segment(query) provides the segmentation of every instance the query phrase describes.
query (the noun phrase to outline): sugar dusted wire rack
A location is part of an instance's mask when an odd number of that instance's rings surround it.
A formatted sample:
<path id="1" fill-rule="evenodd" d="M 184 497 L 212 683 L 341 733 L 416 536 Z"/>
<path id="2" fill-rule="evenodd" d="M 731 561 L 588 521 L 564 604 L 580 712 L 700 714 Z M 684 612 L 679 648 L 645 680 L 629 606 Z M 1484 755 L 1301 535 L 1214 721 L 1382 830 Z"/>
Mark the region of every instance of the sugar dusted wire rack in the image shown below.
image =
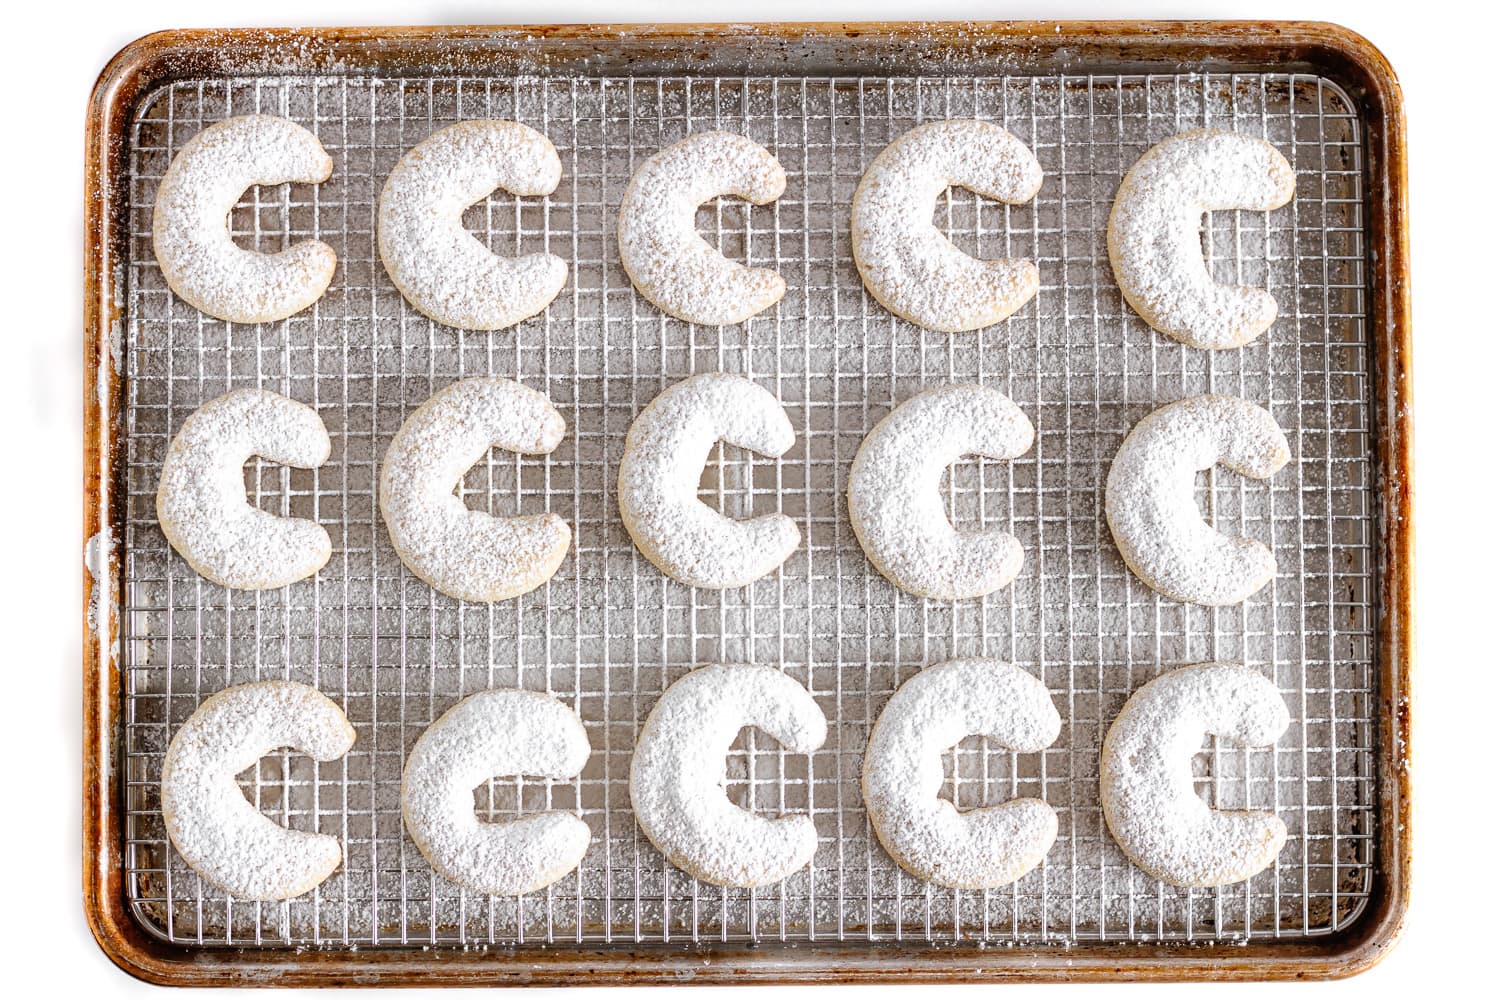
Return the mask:
<path id="1" fill-rule="evenodd" d="M 1366 906 L 1376 862 L 1375 513 L 1361 118 L 1333 81 L 1306 73 L 1157 75 L 544 77 L 260 76 L 174 80 L 140 99 L 129 128 L 124 377 L 123 726 L 125 895 L 140 925 L 170 943 L 341 947 L 744 940 L 1042 942 L 1310 939 L 1349 927 Z M 1015 755 L 974 737 L 948 755 L 948 792 L 961 807 L 1041 795 L 1059 812 L 1060 837 L 1042 867 L 1004 890 L 944 891 L 901 872 L 870 835 L 857 780 L 869 727 L 894 689 L 921 667 L 963 654 L 1012 660 L 1046 682 L 1065 724 L 1045 754 Z M 1108 836 L 1098 803 L 1098 746 L 1126 696 L 1164 668 L 1207 659 L 1241 660 L 1276 679 L 1294 722 L 1275 748 L 1246 750 L 1211 742 L 1197 760 L 1202 795 L 1221 808 L 1275 808 L 1292 833 L 1276 865 L 1245 883 L 1214 890 L 1176 890 L 1134 870 Z M 746 731 L 728 757 L 730 797 L 755 810 L 810 812 L 821 836 L 813 866 L 780 884 L 752 891 L 704 886 L 669 866 L 638 831 L 628 804 L 627 772 L 637 730 L 660 691 L 693 666 L 717 660 L 778 664 L 812 692 L 831 723 L 824 748 L 802 756 Z M 551 583 L 526 597 L 486 607 L 439 596 L 401 566 L 378 515 L 373 488 L 386 444 L 408 412 L 449 381 L 483 373 L 516 378 L 546 393 L 568 420 L 565 442 L 545 460 L 493 453 L 463 480 L 465 502 L 497 514 L 554 510 L 574 526 L 575 547 Z M 595 835 L 580 869 L 543 891 L 518 899 L 470 895 L 435 875 L 402 832 L 398 786 L 405 754 L 424 727 L 465 694 L 507 685 L 551 692 L 580 712 L 595 753 L 575 781 L 492 781 L 475 793 L 483 818 L 551 807 L 579 811 Z M 896 135 L 922 121 L 972 115 L 998 121 L 1032 147 L 1048 176 L 1035 202 L 1010 208 L 955 190 L 940 201 L 935 219 L 966 252 L 1037 260 L 1040 295 L 1004 324 L 967 336 L 923 332 L 883 311 L 863 290 L 849 253 L 847 206 L 864 166 Z M 402 301 L 375 255 L 374 210 L 383 178 L 404 151 L 441 126 L 472 117 L 512 117 L 547 133 L 563 158 L 563 183 L 545 200 L 493 196 L 465 219 L 500 254 L 547 249 L 570 262 L 569 284 L 545 314 L 495 335 L 436 327 Z M 330 765 L 274 753 L 240 779 L 252 801 L 280 823 L 339 836 L 346 863 L 314 893 L 282 904 L 237 903 L 199 879 L 166 842 L 155 783 L 170 734 L 213 691 L 263 677 L 313 683 L 344 707 L 359 736 L 351 753 Z M 1199 125 L 1231 128 L 1273 141 L 1298 173 L 1294 203 L 1273 213 L 1214 213 L 1203 237 L 1214 275 L 1270 288 L 1282 314 L 1268 334 L 1238 351 L 1196 352 L 1152 332 L 1126 307 L 1110 274 L 1103 229 L 1118 180 L 1139 154 L 1165 135 Z M 1037 445 L 1018 461 L 959 463 L 945 485 L 956 524 L 1001 526 L 1021 538 L 1027 562 L 1015 585 L 982 601 L 930 602 L 897 592 L 864 560 L 842 506 L 849 463 L 866 432 L 894 405 L 927 386 L 976 380 L 1008 393 L 1036 424 Z M 1217 526 L 1270 541 L 1281 563 L 1275 582 L 1240 606 L 1201 609 L 1157 597 L 1125 570 L 1102 518 L 1103 475 L 1126 430 L 1155 406 L 1202 391 L 1232 392 L 1269 408 L 1290 437 L 1294 460 L 1267 484 L 1209 473 L 1200 482 L 1201 503 Z M 805 544 L 776 574 L 735 592 L 694 591 L 667 580 L 635 552 L 618 517 L 613 481 L 629 422 L 666 384 L 703 370 L 744 373 L 780 396 L 798 433 L 797 446 L 777 461 L 721 447 L 704 474 L 702 495 L 733 517 L 779 509 L 797 520 Z M 286 115 L 315 131 L 336 162 L 329 182 L 252 189 L 230 218 L 241 244 L 269 251 L 313 235 L 335 247 L 340 266 L 327 296 L 280 324 L 229 325 L 201 315 L 168 292 L 150 248 L 155 187 L 174 151 L 209 122 L 250 111 Z M 165 446 L 186 415 L 210 397 L 253 385 L 314 405 L 334 440 L 331 460 L 314 472 L 250 463 L 251 502 L 326 525 L 335 551 L 322 574 L 278 592 L 230 592 L 199 579 L 163 541 L 153 499 Z M 621 192 L 640 160 L 683 135 L 718 127 L 745 134 L 773 150 L 789 174 L 786 195 L 765 209 L 725 199 L 699 212 L 700 230 L 732 257 L 779 270 L 790 288 L 781 303 L 738 327 L 704 329 L 666 318 L 632 291 L 612 236 Z"/>

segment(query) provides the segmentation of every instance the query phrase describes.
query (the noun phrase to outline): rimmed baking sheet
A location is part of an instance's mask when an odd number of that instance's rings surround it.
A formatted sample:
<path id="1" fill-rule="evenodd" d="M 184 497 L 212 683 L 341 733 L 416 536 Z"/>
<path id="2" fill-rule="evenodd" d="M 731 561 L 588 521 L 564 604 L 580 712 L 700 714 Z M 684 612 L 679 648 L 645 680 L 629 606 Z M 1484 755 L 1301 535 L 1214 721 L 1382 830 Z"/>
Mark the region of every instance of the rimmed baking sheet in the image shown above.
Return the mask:
<path id="1" fill-rule="evenodd" d="M 189 63 L 139 94 L 118 126 L 120 385 L 112 406 L 119 597 L 119 886 L 130 918 L 158 948 L 234 965 L 298 949 L 287 975 L 353 967 L 426 946 L 456 969 L 487 947 L 564 971 L 569 949 L 628 948 L 638 971 L 696 944 L 801 943 L 731 962 L 779 978 L 838 976 L 809 946 L 869 954 L 872 973 L 922 975 L 919 943 L 991 950 L 978 970 L 1061 948 L 1082 969 L 1096 943 L 1135 942 L 1142 975 L 1157 944 L 1235 945 L 1258 957 L 1329 951 L 1389 911 L 1390 695 L 1382 648 L 1388 507 L 1384 263 L 1370 264 L 1390 221 L 1373 188 L 1368 98 L 1312 67 L 1146 73 L 1066 58 L 1067 68 L 885 75 L 838 66 L 769 76 L 711 56 L 691 72 L 621 74 L 607 59 L 534 73 L 496 72 L 472 52 L 458 68 L 420 67 L 421 51 L 380 72 L 353 64 L 243 72 Z M 1059 812 L 1060 837 L 1042 867 L 1003 891 L 944 891 L 901 872 L 870 835 L 857 780 L 869 727 L 895 688 L 923 666 L 958 655 L 996 655 L 1045 681 L 1065 724 L 1045 754 L 1017 755 L 974 737 L 948 755 L 949 794 L 962 808 L 1039 795 Z M 1211 741 L 1196 760 L 1201 795 L 1218 808 L 1275 808 L 1292 833 L 1275 866 L 1245 883 L 1210 891 L 1169 888 L 1130 865 L 1104 829 L 1097 793 L 1099 742 L 1128 694 L 1171 666 L 1208 659 L 1244 661 L 1277 681 L 1294 721 L 1275 748 L 1246 750 Z M 778 664 L 812 692 L 830 721 L 829 741 L 815 754 L 788 754 L 766 736 L 743 732 L 728 759 L 730 797 L 756 811 L 810 813 L 821 836 L 813 866 L 781 884 L 748 892 L 699 884 L 665 862 L 636 829 L 625 786 L 636 733 L 660 691 L 694 665 L 715 660 Z M 463 480 L 466 503 L 497 514 L 554 510 L 574 526 L 575 548 L 547 587 L 489 607 L 442 597 L 406 571 L 390 546 L 372 492 L 385 447 L 405 416 L 442 385 L 478 373 L 514 377 L 546 393 L 568 420 L 565 442 L 544 460 L 493 453 Z M 513 685 L 556 694 L 582 716 L 595 754 L 576 781 L 494 781 L 475 792 L 481 818 L 546 808 L 576 810 L 595 835 L 579 871 L 521 900 L 469 895 L 434 874 L 402 831 L 398 795 L 403 758 L 425 726 L 466 693 Z M 986 117 L 1014 131 L 1038 156 L 1047 178 L 1034 203 L 1008 207 L 956 190 L 940 199 L 934 219 L 966 252 L 1037 260 L 1040 295 L 1003 325 L 956 337 L 922 331 L 884 311 L 863 289 L 849 253 L 848 203 L 864 167 L 894 136 L 923 121 Z M 373 232 L 378 189 L 398 156 L 439 127 L 476 116 L 514 118 L 547 133 L 563 158 L 563 183 L 545 200 L 493 195 L 465 218 L 497 253 L 547 249 L 570 262 L 569 284 L 545 314 L 496 334 L 435 326 L 402 301 L 378 261 Z M 197 877 L 166 843 L 155 785 L 169 735 L 213 691 L 272 676 L 310 682 L 342 705 L 359 734 L 352 753 L 330 765 L 276 753 L 240 778 L 253 803 L 285 825 L 339 835 L 346 863 L 313 894 L 280 904 L 235 903 Z M 1104 252 L 1104 222 L 1123 171 L 1157 139 L 1200 125 L 1230 128 L 1272 141 L 1297 170 L 1297 198 L 1275 213 L 1213 213 L 1203 239 L 1214 276 L 1269 288 L 1282 314 L 1268 334 L 1238 351 L 1198 352 L 1149 330 L 1121 299 Z M 865 434 L 891 407 L 926 387 L 976 381 L 1009 394 L 1037 426 L 1037 445 L 1015 462 L 963 461 L 945 481 L 950 511 L 960 527 L 1001 526 L 1021 539 L 1027 562 L 1014 586 L 979 601 L 929 602 L 896 591 L 865 561 L 843 509 L 849 463 Z M 1270 542 L 1281 563 L 1275 582 L 1242 605 L 1211 610 L 1159 598 L 1124 568 L 1102 517 L 1103 476 L 1126 430 L 1158 405 L 1203 391 L 1237 394 L 1269 409 L 1289 435 L 1294 459 L 1268 483 L 1217 470 L 1200 478 L 1199 499 L 1214 524 Z M 778 573 L 740 591 L 694 591 L 667 580 L 635 551 L 619 520 L 613 482 L 629 422 L 666 385 L 703 370 L 747 374 L 782 399 L 798 440 L 778 461 L 721 447 L 705 472 L 701 495 L 732 517 L 779 510 L 796 519 L 805 543 Z M 229 325 L 199 314 L 168 292 L 150 247 L 155 186 L 174 152 L 209 122 L 250 111 L 284 115 L 315 131 L 336 162 L 329 182 L 252 189 L 230 217 L 241 245 L 271 251 L 313 235 L 335 247 L 340 268 L 314 308 L 275 325 Z M 332 459 L 314 473 L 252 462 L 245 476 L 253 503 L 325 524 L 335 553 L 317 579 L 254 595 L 205 583 L 164 543 L 153 495 L 167 442 L 189 412 L 225 390 L 262 386 L 315 406 L 333 437 Z M 682 135 L 719 128 L 746 134 L 775 152 L 789 175 L 786 195 L 765 209 L 726 199 L 699 211 L 699 229 L 732 257 L 779 270 L 790 288 L 780 304 L 736 328 L 695 327 L 665 317 L 630 288 L 613 241 L 619 199 L 635 165 Z"/>

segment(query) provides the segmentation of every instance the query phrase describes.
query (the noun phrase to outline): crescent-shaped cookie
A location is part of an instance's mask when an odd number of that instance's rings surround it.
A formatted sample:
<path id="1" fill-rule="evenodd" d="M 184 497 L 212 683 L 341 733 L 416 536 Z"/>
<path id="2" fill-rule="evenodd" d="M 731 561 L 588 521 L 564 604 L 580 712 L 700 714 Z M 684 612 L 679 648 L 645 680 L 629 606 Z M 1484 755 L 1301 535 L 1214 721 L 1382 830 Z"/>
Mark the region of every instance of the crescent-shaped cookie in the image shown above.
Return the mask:
<path id="1" fill-rule="evenodd" d="M 649 714 L 638 738 L 630 773 L 630 795 L 636 818 L 649 840 L 670 862 L 697 878 L 716 885 L 754 887 L 779 881 L 809 864 L 817 848 L 817 834 L 811 817 L 789 814 L 771 820 L 735 806 L 725 795 L 725 754 L 742 728 L 750 725 L 769 734 L 794 754 L 812 753 L 826 740 L 827 721 L 811 695 L 793 679 L 772 667 L 745 665 L 711 665 L 694 670 L 667 688 Z"/>
<path id="2" fill-rule="evenodd" d="M 543 394 L 504 378 L 480 377 L 461 380 L 437 392 L 408 417 L 391 442 L 381 467 L 380 508 L 396 552 L 411 571 L 440 592 L 463 600 L 489 602 L 525 594 L 548 581 L 566 556 L 572 537 L 568 524 L 552 512 L 501 518 L 467 508 L 455 492 L 465 472 L 494 447 L 529 455 L 548 455 L 564 437 L 565 422 Z"/>
<path id="3" fill-rule="evenodd" d="M 336 260 L 333 248 L 317 240 L 304 240 L 271 255 L 246 250 L 233 243 L 225 221 L 247 187 L 291 182 L 318 183 L 328 179 L 334 165 L 314 134 L 287 119 L 266 115 L 251 115 L 226 119 L 201 130 L 176 154 L 160 182 L 153 211 L 153 248 L 165 279 L 174 292 L 200 311 L 230 322 L 255 323 L 284 319 L 310 306 L 322 296 L 334 275 Z"/>
<path id="4" fill-rule="evenodd" d="M 1260 139 L 1223 130 L 1201 129 L 1170 136 L 1153 146 L 1130 169 L 1119 187 L 1109 218 L 1107 232 L 1108 252 L 1119 287 L 1132 308 L 1153 328 L 1195 348 L 1218 349 L 1243 346 L 1269 328 L 1278 314 L 1275 298 L 1261 288 L 1215 284 L 1206 268 L 1199 229 L 1206 212 L 1232 209 L 1270 211 L 1292 200 L 1296 178 L 1287 160 L 1274 146 Z"/>
<path id="5" fill-rule="evenodd" d="M 579 717 L 558 699 L 535 691 L 492 690 L 466 697 L 427 728 L 409 753 L 402 780 L 402 810 L 406 829 L 438 874 L 471 890 L 496 895 L 521 895 L 544 887 L 576 868 L 591 842 L 588 824 L 574 814 L 553 810 L 502 822 L 481 823 L 475 813 L 473 789 L 491 777 L 523 775 L 557 779 L 576 777 L 587 762 L 591 748 Z"/>
<path id="6" fill-rule="evenodd" d="M 1014 799 L 998 805 L 963 812 L 937 795 L 943 782 L 942 753 L 970 735 L 984 735 L 1017 752 L 1036 753 L 1051 745 L 1060 733 L 1061 720 L 1043 683 L 1019 668 L 993 659 L 960 659 L 924 669 L 901 686 L 882 711 L 871 732 L 863 770 L 864 802 L 877 837 L 894 859 L 911 874 L 950 888 L 985 889 L 1011 884 L 1040 864 L 1056 838 L 1057 820 L 1053 809 L 1039 798 Z"/>
<path id="7" fill-rule="evenodd" d="M 849 477 L 848 504 L 852 530 L 872 563 L 895 585 L 917 595 L 947 600 L 984 596 L 1011 583 L 1024 561 L 1020 542 L 1000 529 L 961 533 L 954 529 L 941 502 L 940 483 L 944 469 L 964 455 L 977 454 L 996 459 L 1013 459 L 1029 449 L 1035 436 L 1031 422 L 1008 397 L 996 390 L 974 385 L 949 385 L 925 391 L 897 406 L 869 432 L 856 454 Z"/>
<path id="8" fill-rule="evenodd" d="M 1286 826 L 1273 812 L 1212 810 L 1195 792 L 1191 764 L 1207 733 L 1246 747 L 1273 745 L 1290 723 L 1288 708 L 1274 684 L 1258 672 L 1234 663 L 1204 663 L 1171 671 L 1147 683 L 1129 698 L 1106 735 L 1102 752 L 1100 786 L 1105 819 L 1115 840 L 1132 861 L 1155 877 L 1178 886 L 1211 887 L 1244 881 L 1273 863 L 1288 836 Z"/>
<path id="9" fill-rule="evenodd" d="M 1290 459 L 1289 443 L 1269 412 L 1238 397 L 1211 394 L 1192 397 L 1164 406 L 1145 417 L 1129 433 L 1112 463 L 1106 483 L 1106 516 L 1114 538 L 1127 565 L 1140 579 L 1159 592 L 1173 599 L 1212 606 L 1240 603 L 1275 577 L 1276 559 L 1268 547 L 1257 539 L 1224 536 L 1204 522 L 1194 498 L 1195 473 L 1220 463 L 1240 474 L 1258 479 L 1269 478 Z"/>
<path id="10" fill-rule="evenodd" d="M 636 289 L 665 313 L 688 322 L 710 325 L 736 324 L 776 303 L 785 294 L 785 282 L 775 271 L 749 267 L 730 261 L 698 235 L 693 222 L 699 205 L 713 198 L 730 194 L 761 206 L 781 197 L 787 180 L 778 161 L 763 147 L 742 136 L 725 132 L 695 134 L 654 154 L 637 169 L 624 193 L 619 214 L 618 239 L 622 262 Z"/>
<path id="11" fill-rule="evenodd" d="M 716 440 L 768 455 L 780 456 L 795 443 L 795 432 L 776 397 L 744 377 L 713 373 L 690 377 L 664 390 L 638 416 L 628 431 L 618 477 L 619 502 L 624 524 L 639 550 L 664 573 L 689 586 L 720 589 L 744 586 L 774 571 L 800 544 L 800 532 L 791 518 L 777 512 L 738 522 L 701 503 L 697 494 L 702 469 Z"/>
<path id="12" fill-rule="evenodd" d="M 355 741 L 355 732 L 336 703 L 308 685 L 286 681 L 262 681 L 228 688 L 207 698 L 173 736 L 164 759 L 160 788 L 164 823 L 172 843 L 186 862 L 206 880 L 237 898 L 248 900 L 283 900 L 309 892 L 326 879 L 342 862 L 342 846 L 335 836 L 283 828 L 253 808 L 235 781 L 237 775 L 277 748 L 290 747 L 323 763 L 344 756 Z"/>
<path id="13" fill-rule="evenodd" d="M 158 487 L 156 507 L 159 523 L 169 543 L 202 576 L 224 586 L 239 589 L 279 588 L 314 574 L 325 565 L 333 550 L 327 530 L 311 520 L 276 516 L 247 503 L 242 469 L 252 455 L 296 468 L 316 468 L 328 459 L 332 443 L 316 411 L 304 404 L 262 389 L 235 390 L 202 405 L 186 419 L 168 447 Z"/>
<path id="14" fill-rule="evenodd" d="M 544 196 L 555 190 L 561 178 L 561 160 L 547 137 L 523 124 L 504 120 L 471 120 L 440 129 L 407 152 L 397 163 L 383 187 L 378 206 L 378 247 L 387 272 L 404 297 L 422 313 L 440 324 L 463 329 L 499 330 L 543 311 L 567 281 L 567 262 L 550 253 L 534 253 L 512 258 L 497 256 L 463 226 L 463 211 L 498 188 L 519 196 Z"/>
<path id="15" fill-rule="evenodd" d="M 950 186 L 959 186 L 1004 203 L 1022 204 L 1035 197 L 1044 178 L 1039 162 L 1022 142 L 1000 126 L 981 120 L 948 120 L 917 126 L 897 138 L 878 155 L 864 174 L 853 196 L 851 227 L 853 257 L 866 287 L 884 308 L 924 328 L 950 333 L 976 330 L 1003 320 L 1032 298 L 1040 286 L 1036 264 L 1022 259 L 979 260 L 959 250 L 932 222 L 936 199 Z"/>

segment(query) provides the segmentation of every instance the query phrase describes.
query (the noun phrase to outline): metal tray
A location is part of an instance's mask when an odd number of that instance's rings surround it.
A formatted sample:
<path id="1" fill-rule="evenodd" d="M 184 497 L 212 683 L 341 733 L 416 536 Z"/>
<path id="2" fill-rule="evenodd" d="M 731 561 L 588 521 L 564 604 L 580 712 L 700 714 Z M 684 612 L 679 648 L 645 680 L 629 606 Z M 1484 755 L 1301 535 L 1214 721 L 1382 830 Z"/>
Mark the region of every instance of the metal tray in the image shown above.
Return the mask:
<path id="1" fill-rule="evenodd" d="M 1406 896 L 1405 702 L 1409 619 L 1402 124 L 1397 86 L 1377 52 L 1344 30 L 1318 25 L 908 25 L 165 33 L 132 44 L 103 73 L 90 116 L 87 403 L 86 907 L 105 951 L 137 976 L 167 982 L 514 982 L 1327 976 L 1367 967 L 1394 938 Z M 950 754 L 950 795 L 963 807 L 1040 794 L 1059 812 L 1060 837 L 1042 868 L 1002 891 L 946 891 L 900 872 L 868 831 L 857 780 L 868 729 L 891 692 L 923 664 L 979 653 L 1015 661 L 1047 682 L 1065 722 L 1062 737 L 1043 755 L 1016 755 L 974 737 Z M 1276 865 L 1247 882 L 1210 891 L 1169 888 L 1129 865 L 1104 828 L 1096 790 L 1101 737 L 1129 692 L 1170 665 L 1209 659 L 1243 660 L 1273 675 L 1292 708 L 1293 727 L 1274 749 L 1205 748 L 1200 791 L 1216 806 L 1276 808 L 1292 832 Z M 636 829 L 625 788 L 636 731 L 657 694 L 694 664 L 728 660 L 779 664 L 813 692 L 831 723 L 824 749 L 798 756 L 747 730 L 729 757 L 730 795 L 751 809 L 809 811 L 821 835 L 811 869 L 755 892 L 703 885 L 669 866 Z M 569 437 L 546 461 L 493 453 L 464 479 L 466 501 L 495 513 L 557 511 L 575 527 L 574 552 L 546 588 L 493 606 L 438 596 L 401 566 L 379 520 L 372 489 L 384 447 L 409 410 L 458 376 L 512 376 L 546 392 L 568 419 Z M 966 251 L 1038 261 L 1042 292 L 1008 322 L 969 336 L 923 332 L 883 311 L 863 290 L 848 251 L 847 205 L 864 167 L 889 140 L 924 119 L 974 116 L 996 119 L 1032 147 L 1048 176 L 1033 204 L 1007 208 L 956 190 L 939 203 L 939 221 Z M 595 840 L 579 871 L 524 899 L 476 896 L 440 879 L 403 835 L 398 796 L 403 755 L 426 725 L 467 693 L 507 685 L 550 691 L 580 711 L 596 753 L 576 781 L 492 781 L 475 795 L 481 815 L 573 808 L 592 825 Z M 570 282 L 545 315 L 492 335 L 431 324 L 390 286 L 373 246 L 378 187 L 400 154 L 440 126 L 471 117 L 514 117 L 548 134 L 564 160 L 564 181 L 549 199 L 492 198 L 466 218 L 499 253 L 548 248 L 570 261 Z M 167 845 L 155 787 L 169 734 L 214 690 L 267 676 L 311 682 L 344 706 L 359 735 L 352 753 L 328 766 L 282 752 L 241 777 L 250 799 L 288 825 L 338 834 L 346 864 L 313 894 L 280 904 L 237 903 L 201 881 Z M 842 508 L 849 460 L 873 422 L 919 389 L 958 379 L 1001 387 L 1032 417 L 1038 444 L 1015 463 L 962 462 L 946 487 L 957 523 L 1006 525 L 1025 545 L 1027 564 L 1014 586 L 979 602 L 929 602 L 896 592 L 865 561 Z M 1268 334 L 1240 351 L 1197 352 L 1152 332 L 1122 302 L 1104 251 L 1104 223 L 1122 172 L 1156 139 L 1198 125 L 1262 134 L 1285 152 L 1299 175 L 1295 202 L 1276 213 L 1214 213 L 1204 239 L 1215 275 L 1269 287 L 1282 315 Z M 1210 610 L 1158 598 L 1125 570 L 1102 519 L 1102 478 L 1125 431 L 1155 406 L 1201 391 L 1233 392 L 1271 408 L 1293 443 L 1294 461 L 1267 485 L 1209 472 L 1199 486 L 1210 519 L 1271 542 L 1282 564 L 1274 584 L 1240 606 Z M 694 591 L 667 580 L 633 550 L 612 489 L 626 427 L 664 385 L 706 369 L 748 374 L 782 398 L 799 443 L 777 462 L 722 447 L 704 475 L 703 496 L 734 517 L 778 509 L 797 518 L 806 544 L 776 575 L 734 592 Z M 312 308 L 279 324 L 233 325 L 201 315 L 168 292 L 150 249 L 150 206 L 175 149 L 208 123 L 248 111 L 286 115 L 314 130 L 336 161 L 330 182 L 252 189 L 230 218 L 241 242 L 267 251 L 313 235 L 333 245 L 341 262 L 330 292 Z M 334 440 L 332 459 L 314 473 L 250 463 L 251 500 L 328 526 L 335 555 L 317 579 L 254 595 L 206 584 L 169 550 L 154 519 L 154 492 L 164 447 L 189 411 L 240 386 L 264 386 L 317 407 Z M 618 198 L 639 161 L 682 135 L 715 127 L 745 133 L 773 150 L 789 173 L 787 194 L 764 210 L 726 199 L 700 211 L 699 226 L 730 254 L 781 271 L 790 288 L 782 303 L 736 328 L 698 328 L 667 318 L 632 292 L 613 245 Z"/>

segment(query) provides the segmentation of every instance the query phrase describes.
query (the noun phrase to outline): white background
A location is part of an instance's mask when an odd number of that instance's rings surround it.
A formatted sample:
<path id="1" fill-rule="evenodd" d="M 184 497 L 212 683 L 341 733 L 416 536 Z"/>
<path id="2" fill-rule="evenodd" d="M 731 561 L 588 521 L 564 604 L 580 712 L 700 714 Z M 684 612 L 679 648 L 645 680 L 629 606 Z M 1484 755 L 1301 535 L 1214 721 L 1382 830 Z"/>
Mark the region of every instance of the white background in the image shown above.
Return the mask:
<path id="1" fill-rule="evenodd" d="M 4 153 L 0 153 L 0 256 L 8 309 L 0 314 L 0 399 L 4 544 L 0 544 L 3 635 L 5 801 L 0 802 L 0 937 L 8 995 L 142 995 L 152 990 L 117 971 L 92 942 L 83 919 L 80 892 L 81 532 L 82 155 L 85 102 L 97 74 L 112 54 L 135 37 L 161 28 L 346 24 L 518 23 L 612 21 L 1053 17 L 1190 17 L 1331 20 L 1354 28 L 1385 52 L 1403 82 L 1409 121 L 1417 435 L 1416 888 L 1404 939 L 1380 967 L 1353 980 L 1314 987 L 1263 984 L 1217 988 L 1224 995 L 1392 996 L 1453 987 L 1489 992 L 1477 975 L 1494 957 L 1495 912 L 1500 908 L 1492 731 L 1500 727 L 1497 705 L 1500 489 L 1495 408 L 1500 392 L 1500 276 L 1495 275 L 1500 174 L 1494 124 L 1500 101 L 1493 33 L 1500 28 L 1487 4 L 1282 0 L 1131 4 L 779 0 L 660 2 L 409 3 L 284 0 L 213 4 L 183 0 L 65 4 L 30 0 L 7 14 Z M 1078 986 L 1046 990 L 1049 998 L 1082 993 Z M 1114 987 L 1137 996 L 1160 987 Z M 893 998 L 900 987 L 872 990 Z"/>

